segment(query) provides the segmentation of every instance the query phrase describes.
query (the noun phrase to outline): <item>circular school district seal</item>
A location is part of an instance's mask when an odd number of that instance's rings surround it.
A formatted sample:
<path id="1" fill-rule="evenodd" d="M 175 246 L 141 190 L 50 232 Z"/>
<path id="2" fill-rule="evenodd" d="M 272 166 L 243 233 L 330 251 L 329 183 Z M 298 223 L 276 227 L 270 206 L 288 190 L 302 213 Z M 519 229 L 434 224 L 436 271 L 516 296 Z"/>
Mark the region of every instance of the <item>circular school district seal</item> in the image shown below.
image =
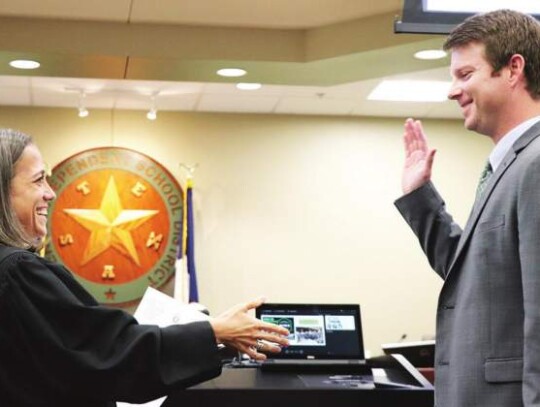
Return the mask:
<path id="1" fill-rule="evenodd" d="M 83 286 L 101 303 L 120 305 L 128 305 L 140 299 L 148 286 L 159 288 L 174 275 L 177 245 L 182 228 L 183 202 L 183 191 L 173 176 L 160 164 L 146 155 L 124 148 L 108 147 L 87 150 L 68 158 L 53 169 L 49 181 L 58 196 L 51 204 L 45 258 L 63 263 Z"/>

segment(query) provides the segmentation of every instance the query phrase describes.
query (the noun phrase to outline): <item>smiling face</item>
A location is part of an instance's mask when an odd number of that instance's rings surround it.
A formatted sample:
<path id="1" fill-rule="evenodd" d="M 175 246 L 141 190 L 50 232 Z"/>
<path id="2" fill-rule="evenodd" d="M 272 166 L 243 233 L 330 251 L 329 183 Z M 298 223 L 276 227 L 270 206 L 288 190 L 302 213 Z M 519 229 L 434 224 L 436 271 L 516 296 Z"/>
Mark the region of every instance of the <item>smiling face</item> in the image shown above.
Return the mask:
<path id="1" fill-rule="evenodd" d="M 448 98 L 457 101 L 461 108 L 466 128 L 494 138 L 499 137 L 506 120 L 508 105 L 509 84 L 507 80 L 507 68 L 503 67 L 500 72 L 494 72 L 492 67 L 485 57 L 485 48 L 483 44 L 474 42 L 452 49 L 450 70 L 453 78 L 453 82 Z"/>
<path id="2" fill-rule="evenodd" d="M 21 156 L 14 166 L 14 175 L 11 182 L 10 196 L 11 204 L 16 216 L 28 238 L 34 242 L 39 242 L 44 238 L 47 232 L 47 224 L 48 206 L 49 202 L 55 198 L 55 194 L 49 185 L 46 179 L 45 165 L 38 149 L 35 145 L 29 144 L 24 150 Z"/>

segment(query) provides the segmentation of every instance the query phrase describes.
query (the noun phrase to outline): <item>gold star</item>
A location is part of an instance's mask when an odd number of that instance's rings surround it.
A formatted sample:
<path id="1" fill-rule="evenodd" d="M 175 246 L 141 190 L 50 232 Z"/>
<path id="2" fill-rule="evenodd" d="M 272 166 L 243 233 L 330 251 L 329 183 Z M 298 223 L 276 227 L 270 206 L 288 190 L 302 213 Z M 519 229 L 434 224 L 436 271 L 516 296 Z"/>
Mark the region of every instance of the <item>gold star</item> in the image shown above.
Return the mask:
<path id="1" fill-rule="evenodd" d="M 131 210 L 123 209 L 120 201 L 114 177 L 110 176 L 109 180 L 104 194 L 99 209 L 65 209 L 63 211 L 91 233 L 83 255 L 82 266 L 103 252 L 111 246 L 125 255 L 130 256 L 135 263 L 140 266 L 138 255 L 130 232 L 158 213 L 160 211 L 154 210 Z"/>

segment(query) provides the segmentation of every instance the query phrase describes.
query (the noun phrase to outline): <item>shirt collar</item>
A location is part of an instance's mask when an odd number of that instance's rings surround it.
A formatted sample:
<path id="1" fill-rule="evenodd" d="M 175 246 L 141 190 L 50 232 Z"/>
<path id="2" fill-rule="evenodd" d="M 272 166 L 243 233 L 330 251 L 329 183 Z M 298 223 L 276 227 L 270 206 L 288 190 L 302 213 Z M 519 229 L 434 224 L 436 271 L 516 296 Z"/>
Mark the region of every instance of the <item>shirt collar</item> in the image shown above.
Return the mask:
<path id="1" fill-rule="evenodd" d="M 489 161 L 491 165 L 494 173 L 498 167 L 501 163 L 507 153 L 516 140 L 520 137 L 530 128 L 536 123 L 540 121 L 540 116 L 536 116 L 523 122 L 511 130 L 504 136 L 500 140 L 496 145 L 492 151 L 489 157 Z"/>

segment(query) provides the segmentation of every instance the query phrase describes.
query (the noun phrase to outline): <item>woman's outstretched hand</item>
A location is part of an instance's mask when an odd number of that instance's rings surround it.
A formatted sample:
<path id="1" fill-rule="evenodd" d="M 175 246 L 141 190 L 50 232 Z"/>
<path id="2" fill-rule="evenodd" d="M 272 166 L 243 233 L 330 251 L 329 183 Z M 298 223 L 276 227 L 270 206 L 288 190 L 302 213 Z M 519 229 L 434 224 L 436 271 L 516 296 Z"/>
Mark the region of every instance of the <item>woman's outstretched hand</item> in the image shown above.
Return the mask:
<path id="1" fill-rule="evenodd" d="M 288 330 L 277 325 L 263 322 L 249 315 L 248 311 L 262 305 L 265 300 L 261 298 L 250 302 L 236 305 L 210 321 L 218 343 L 222 343 L 248 355 L 253 359 L 260 360 L 266 359 L 265 353 L 271 352 L 274 353 L 280 352 L 282 346 L 288 346 L 289 342 L 286 338 L 289 334 Z"/>

